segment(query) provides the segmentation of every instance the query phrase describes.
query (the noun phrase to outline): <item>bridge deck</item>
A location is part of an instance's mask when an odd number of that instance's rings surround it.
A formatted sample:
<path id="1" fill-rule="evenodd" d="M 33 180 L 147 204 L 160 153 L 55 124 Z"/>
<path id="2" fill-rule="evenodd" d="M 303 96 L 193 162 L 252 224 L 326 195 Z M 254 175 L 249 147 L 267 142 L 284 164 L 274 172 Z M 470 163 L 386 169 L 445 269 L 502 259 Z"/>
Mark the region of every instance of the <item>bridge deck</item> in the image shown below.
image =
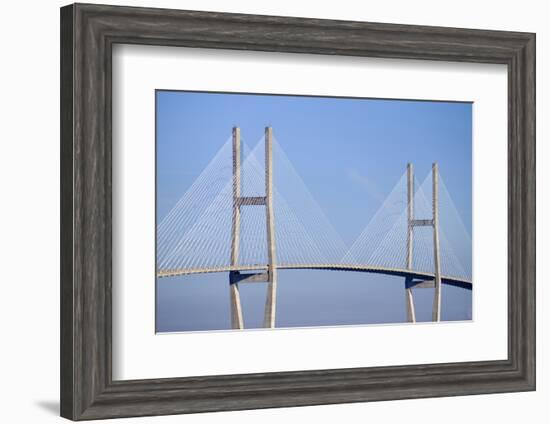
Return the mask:
<path id="1" fill-rule="evenodd" d="M 339 271 L 350 271 L 389 275 L 413 278 L 413 279 L 426 280 L 434 279 L 434 274 L 412 270 L 361 265 L 347 264 L 284 264 L 276 266 L 279 269 L 313 269 Z M 194 274 L 239 271 L 264 271 L 268 269 L 267 265 L 240 265 L 238 266 L 230 266 L 206 268 L 184 269 L 160 270 L 157 274 L 157 278 L 180 276 Z M 445 284 L 464 288 L 468 289 L 472 289 L 472 283 L 470 280 L 458 277 L 448 276 L 442 276 L 442 283 Z"/>

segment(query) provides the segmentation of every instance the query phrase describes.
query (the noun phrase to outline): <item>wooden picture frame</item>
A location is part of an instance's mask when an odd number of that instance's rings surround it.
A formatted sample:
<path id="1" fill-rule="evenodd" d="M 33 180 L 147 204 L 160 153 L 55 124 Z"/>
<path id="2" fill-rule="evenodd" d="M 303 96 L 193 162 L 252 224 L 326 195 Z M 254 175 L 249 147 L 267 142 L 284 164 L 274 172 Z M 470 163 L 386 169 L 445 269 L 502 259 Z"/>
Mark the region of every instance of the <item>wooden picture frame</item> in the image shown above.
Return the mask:
<path id="1" fill-rule="evenodd" d="M 530 33 L 493 31 L 204 12 L 75 4 L 61 8 L 61 406 L 61 416 L 75 420 L 249 409 L 535 390 L 535 35 Z M 111 153 L 111 51 L 115 43 L 231 49 L 317 54 L 506 64 L 508 72 L 508 360 L 324 370 L 122 381 L 111 379 L 111 280 L 112 276 Z"/>

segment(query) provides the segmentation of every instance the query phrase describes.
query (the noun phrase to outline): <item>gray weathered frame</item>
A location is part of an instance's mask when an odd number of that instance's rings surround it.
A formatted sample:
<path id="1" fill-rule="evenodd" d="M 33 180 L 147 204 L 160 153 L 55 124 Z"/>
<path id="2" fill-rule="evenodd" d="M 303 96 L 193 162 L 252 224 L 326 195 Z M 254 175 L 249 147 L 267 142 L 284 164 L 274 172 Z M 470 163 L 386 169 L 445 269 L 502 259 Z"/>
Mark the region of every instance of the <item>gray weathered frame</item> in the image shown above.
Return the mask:
<path id="1" fill-rule="evenodd" d="M 74 420 L 293 406 L 535 390 L 535 34 L 527 33 L 416 26 L 188 11 L 76 4 L 61 8 L 61 400 L 61 415 Z M 507 360 L 418 365 L 124 381 L 113 381 L 111 377 L 111 165 L 111 51 L 114 43 L 122 43 L 305 53 L 506 64 L 509 78 L 508 187 L 508 234 L 509 355 Z"/>

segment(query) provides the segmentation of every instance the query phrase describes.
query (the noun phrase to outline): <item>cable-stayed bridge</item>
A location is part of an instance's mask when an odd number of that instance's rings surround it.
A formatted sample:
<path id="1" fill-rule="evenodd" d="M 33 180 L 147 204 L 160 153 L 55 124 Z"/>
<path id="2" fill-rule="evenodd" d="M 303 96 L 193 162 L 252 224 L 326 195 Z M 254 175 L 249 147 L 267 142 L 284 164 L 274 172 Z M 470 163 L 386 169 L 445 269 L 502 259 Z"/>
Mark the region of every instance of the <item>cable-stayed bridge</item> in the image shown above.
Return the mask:
<path id="1" fill-rule="evenodd" d="M 471 238 L 439 174 L 438 165 L 434 164 L 430 175 L 420 184 L 415 178 L 412 164 L 408 164 L 405 172 L 351 247 L 346 245 L 321 208 L 273 135 L 272 128 L 266 127 L 264 138 L 251 149 L 241 138 L 240 129 L 235 127 L 232 134 L 187 191 L 157 226 L 157 277 L 161 278 L 202 273 L 229 272 L 232 327 L 243 328 L 243 316 L 238 285 L 245 283 L 267 283 L 264 327 L 275 328 L 277 283 L 277 269 L 316 269 L 392 275 L 403 278 L 408 321 L 416 322 L 413 289 L 430 287 L 434 289 L 432 320 L 441 320 L 441 287 L 446 284 L 471 289 Z"/>

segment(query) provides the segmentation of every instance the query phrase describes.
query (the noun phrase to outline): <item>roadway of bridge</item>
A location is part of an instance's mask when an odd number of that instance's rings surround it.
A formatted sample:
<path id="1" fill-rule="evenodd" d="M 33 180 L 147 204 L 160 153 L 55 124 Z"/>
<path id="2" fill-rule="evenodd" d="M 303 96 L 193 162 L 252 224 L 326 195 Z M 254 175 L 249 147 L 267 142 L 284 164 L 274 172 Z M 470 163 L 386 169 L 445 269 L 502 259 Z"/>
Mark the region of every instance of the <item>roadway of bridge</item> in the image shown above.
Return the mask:
<path id="1" fill-rule="evenodd" d="M 282 264 L 277 266 L 277 269 L 303 269 L 360 272 L 396 276 L 424 281 L 433 281 L 435 274 L 411 270 L 394 268 L 347 264 Z M 204 268 L 184 269 L 162 270 L 157 273 L 157 278 L 171 277 L 194 274 L 240 271 L 265 271 L 268 269 L 267 265 L 240 265 L 238 266 L 231 266 Z M 473 285 L 470 280 L 458 277 L 448 276 L 441 276 L 443 284 L 459 287 L 471 290 Z"/>

